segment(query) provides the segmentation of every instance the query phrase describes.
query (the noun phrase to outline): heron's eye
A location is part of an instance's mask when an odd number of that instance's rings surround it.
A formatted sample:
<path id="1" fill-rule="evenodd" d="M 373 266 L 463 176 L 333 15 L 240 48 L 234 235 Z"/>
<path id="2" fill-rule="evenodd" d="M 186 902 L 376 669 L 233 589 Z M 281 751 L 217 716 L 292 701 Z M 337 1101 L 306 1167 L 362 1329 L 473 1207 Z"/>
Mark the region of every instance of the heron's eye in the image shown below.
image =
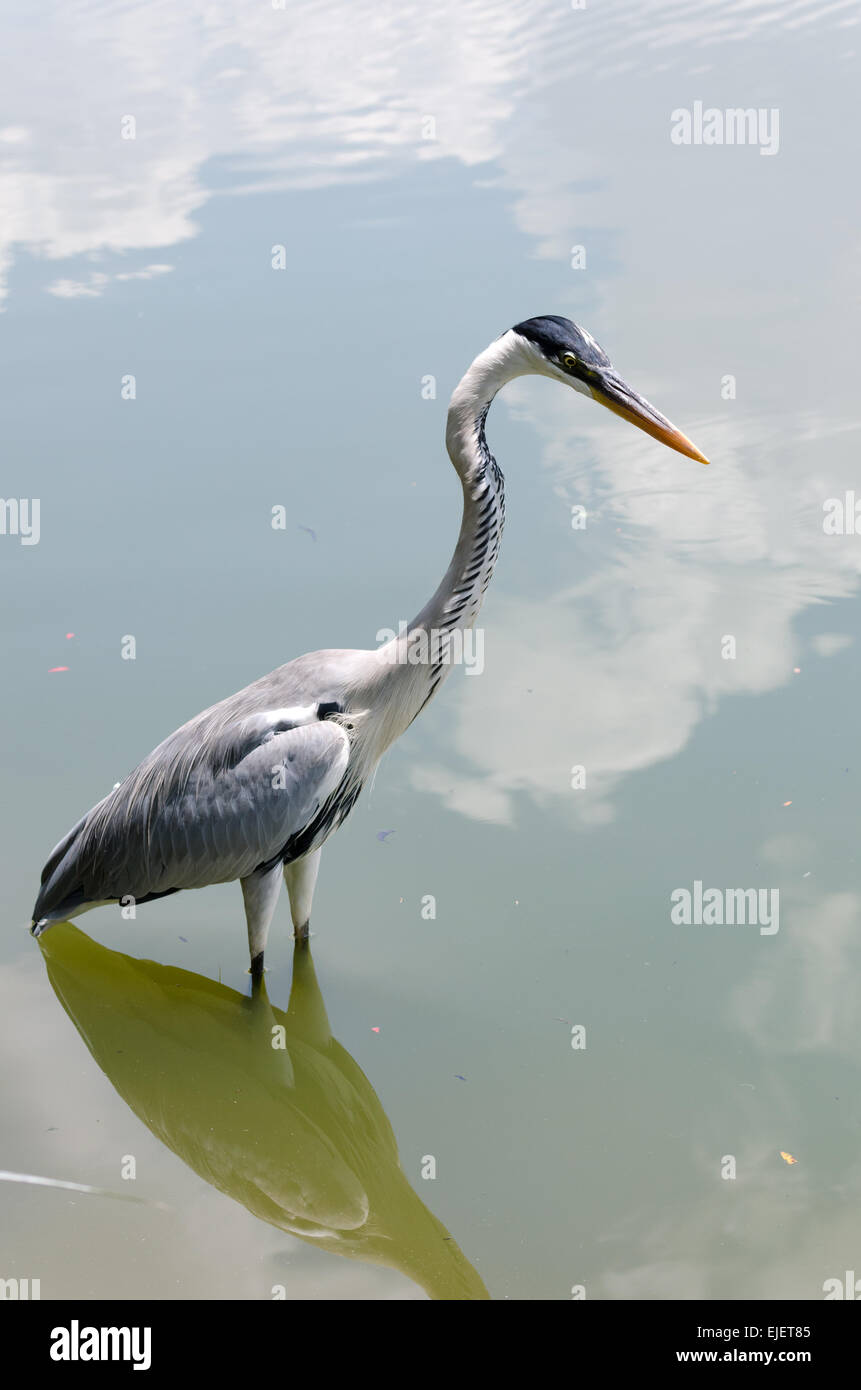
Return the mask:
<path id="1" fill-rule="evenodd" d="M 570 353 L 566 353 L 562 355 L 561 362 L 564 368 L 568 370 L 573 370 L 577 364 L 577 360 L 574 354 Z"/>

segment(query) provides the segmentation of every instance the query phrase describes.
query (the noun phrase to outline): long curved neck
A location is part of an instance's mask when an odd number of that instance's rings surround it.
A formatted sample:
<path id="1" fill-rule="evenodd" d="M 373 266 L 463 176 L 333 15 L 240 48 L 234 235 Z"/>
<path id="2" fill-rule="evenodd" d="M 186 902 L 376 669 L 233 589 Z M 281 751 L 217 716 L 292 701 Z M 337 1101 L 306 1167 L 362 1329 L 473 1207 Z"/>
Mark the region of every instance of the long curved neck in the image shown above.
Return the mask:
<path id="1" fill-rule="evenodd" d="M 374 757 L 411 723 L 458 661 L 466 663 L 464 635 L 474 624 L 497 559 L 504 518 L 504 480 L 485 440 L 485 421 L 491 402 L 500 388 L 516 376 L 541 371 L 530 345 L 510 329 L 477 357 L 453 392 L 447 416 L 446 447 L 463 486 L 463 512 L 459 536 L 452 559 L 438 588 L 409 625 L 374 655 L 376 679 L 399 691 L 397 698 L 389 700 L 374 732 Z"/>
<path id="2" fill-rule="evenodd" d="M 508 331 L 476 358 L 452 394 L 447 418 L 446 447 L 463 486 L 463 512 L 459 536 L 451 562 L 437 590 L 412 621 L 409 629 L 448 634 L 473 627 L 496 563 L 505 514 L 503 475 L 486 445 L 485 421 L 493 397 L 507 381 L 532 369 L 523 354 L 520 338 Z"/>

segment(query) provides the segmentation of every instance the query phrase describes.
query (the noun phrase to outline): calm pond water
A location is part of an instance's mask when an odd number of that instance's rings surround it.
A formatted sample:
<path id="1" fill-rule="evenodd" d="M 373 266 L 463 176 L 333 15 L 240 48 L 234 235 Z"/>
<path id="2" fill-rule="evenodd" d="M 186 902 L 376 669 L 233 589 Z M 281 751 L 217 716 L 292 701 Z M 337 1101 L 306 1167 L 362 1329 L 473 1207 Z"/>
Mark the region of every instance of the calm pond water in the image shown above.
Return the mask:
<path id="1" fill-rule="evenodd" d="M 53 2 L 38 11 L 18 2 L 6 24 L 0 140 L 3 499 L 30 499 L 0 534 L 3 714 L 0 1169 L 98 1188 L 97 1193 L 0 1181 L 1 1278 L 40 1278 L 42 1298 L 571 1299 L 822 1298 L 824 1281 L 861 1267 L 861 1099 L 858 1067 L 861 881 L 857 852 L 860 500 L 857 307 L 861 291 L 857 165 L 859 16 L 856 4 L 514 0 L 500 7 L 478 0 L 103 5 Z M 309 957 L 294 962 L 286 900 L 271 933 L 265 997 L 251 1001 L 239 886 L 183 894 L 141 908 L 134 921 L 104 908 L 33 941 L 26 931 L 42 865 L 59 836 L 177 724 L 291 657 L 323 646 L 371 647 L 430 596 L 447 564 L 459 524 L 459 490 L 442 445 L 447 397 L 471 358 L 507 326 L 542 312 L 569 315 L 594 333 L 620 370 L 712 458 L 705 470 L 546 379 L 516 381 L 492 408 L 487 437 L 508 478 L 508 529 L 482 617 L 484 671 L 458 672 L 398 744 L 323 857 Z M 728 926 L 717 915 L 752 888 L 767 918 Z M 672 902 L 717 890 L 688 925 Z M 257 1044 L 283 1027 L 282 1050 Z"/>

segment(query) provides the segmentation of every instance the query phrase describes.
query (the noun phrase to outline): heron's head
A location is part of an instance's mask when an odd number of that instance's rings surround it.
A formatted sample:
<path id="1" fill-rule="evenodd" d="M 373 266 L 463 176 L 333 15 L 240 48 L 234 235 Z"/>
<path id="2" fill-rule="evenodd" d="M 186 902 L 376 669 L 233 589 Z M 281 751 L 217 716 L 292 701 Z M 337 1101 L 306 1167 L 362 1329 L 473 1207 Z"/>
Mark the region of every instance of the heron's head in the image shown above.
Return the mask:
<path id="1" fill-rule="evenodd" d="M 532 362 L 532 370 L 561 381 L 590 397 L 666 445 L 704 464 L 709 462 L 696 447 L 643 397 L 633 390 L 614 369 L 606 353 L 586 331 L 564 317 L 547 315 L 529 319 L 514 326 L 511 331 L 522 340 L 523 350 Z"/>

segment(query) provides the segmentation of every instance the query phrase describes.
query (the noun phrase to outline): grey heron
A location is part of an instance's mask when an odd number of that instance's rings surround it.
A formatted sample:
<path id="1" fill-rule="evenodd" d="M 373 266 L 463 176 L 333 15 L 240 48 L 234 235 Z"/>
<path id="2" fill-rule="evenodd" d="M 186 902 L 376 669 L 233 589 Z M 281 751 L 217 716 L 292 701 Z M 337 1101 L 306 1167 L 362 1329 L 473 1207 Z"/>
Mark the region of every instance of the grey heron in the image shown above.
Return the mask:
<path id="1" fill-rule="evenodd" d="M 239 879 L 244 899 L 253 978 L 262 974 L 266 940 L 283 877 L 286 882 L 295 936 L 306 940 L 322 845 L 347 816 L 386 749 L 407 729 L 452 669 L 441 644 L 473 626 L 497 559 L 504 516 L 504 478 L 486 443 L 485 423 L 490 404 L 501 387 L 519 375 L 547 376 L 595 400 L 666 445 L 702 463 L 709 462 L 689 440 L 623 380 L 591 335 L 564 317 L 549 315 L 528 319 L 505 332 L 476 357 L 452 394 L 447 416 L 446 447 L 463 486 L 463 519 L 453 556 L 440 585 L 406 630 L 374 650 L 323 650 L 298 657 L 191 719 L 166 739 L 69 831 L 52 852 L 43 871 L 31 929 L 36 936 L 53 924 L 105 903 L 143 903 L 185 890 Z M 427 660 L 403 659 L 415 637 L 426 637 Z"/>

